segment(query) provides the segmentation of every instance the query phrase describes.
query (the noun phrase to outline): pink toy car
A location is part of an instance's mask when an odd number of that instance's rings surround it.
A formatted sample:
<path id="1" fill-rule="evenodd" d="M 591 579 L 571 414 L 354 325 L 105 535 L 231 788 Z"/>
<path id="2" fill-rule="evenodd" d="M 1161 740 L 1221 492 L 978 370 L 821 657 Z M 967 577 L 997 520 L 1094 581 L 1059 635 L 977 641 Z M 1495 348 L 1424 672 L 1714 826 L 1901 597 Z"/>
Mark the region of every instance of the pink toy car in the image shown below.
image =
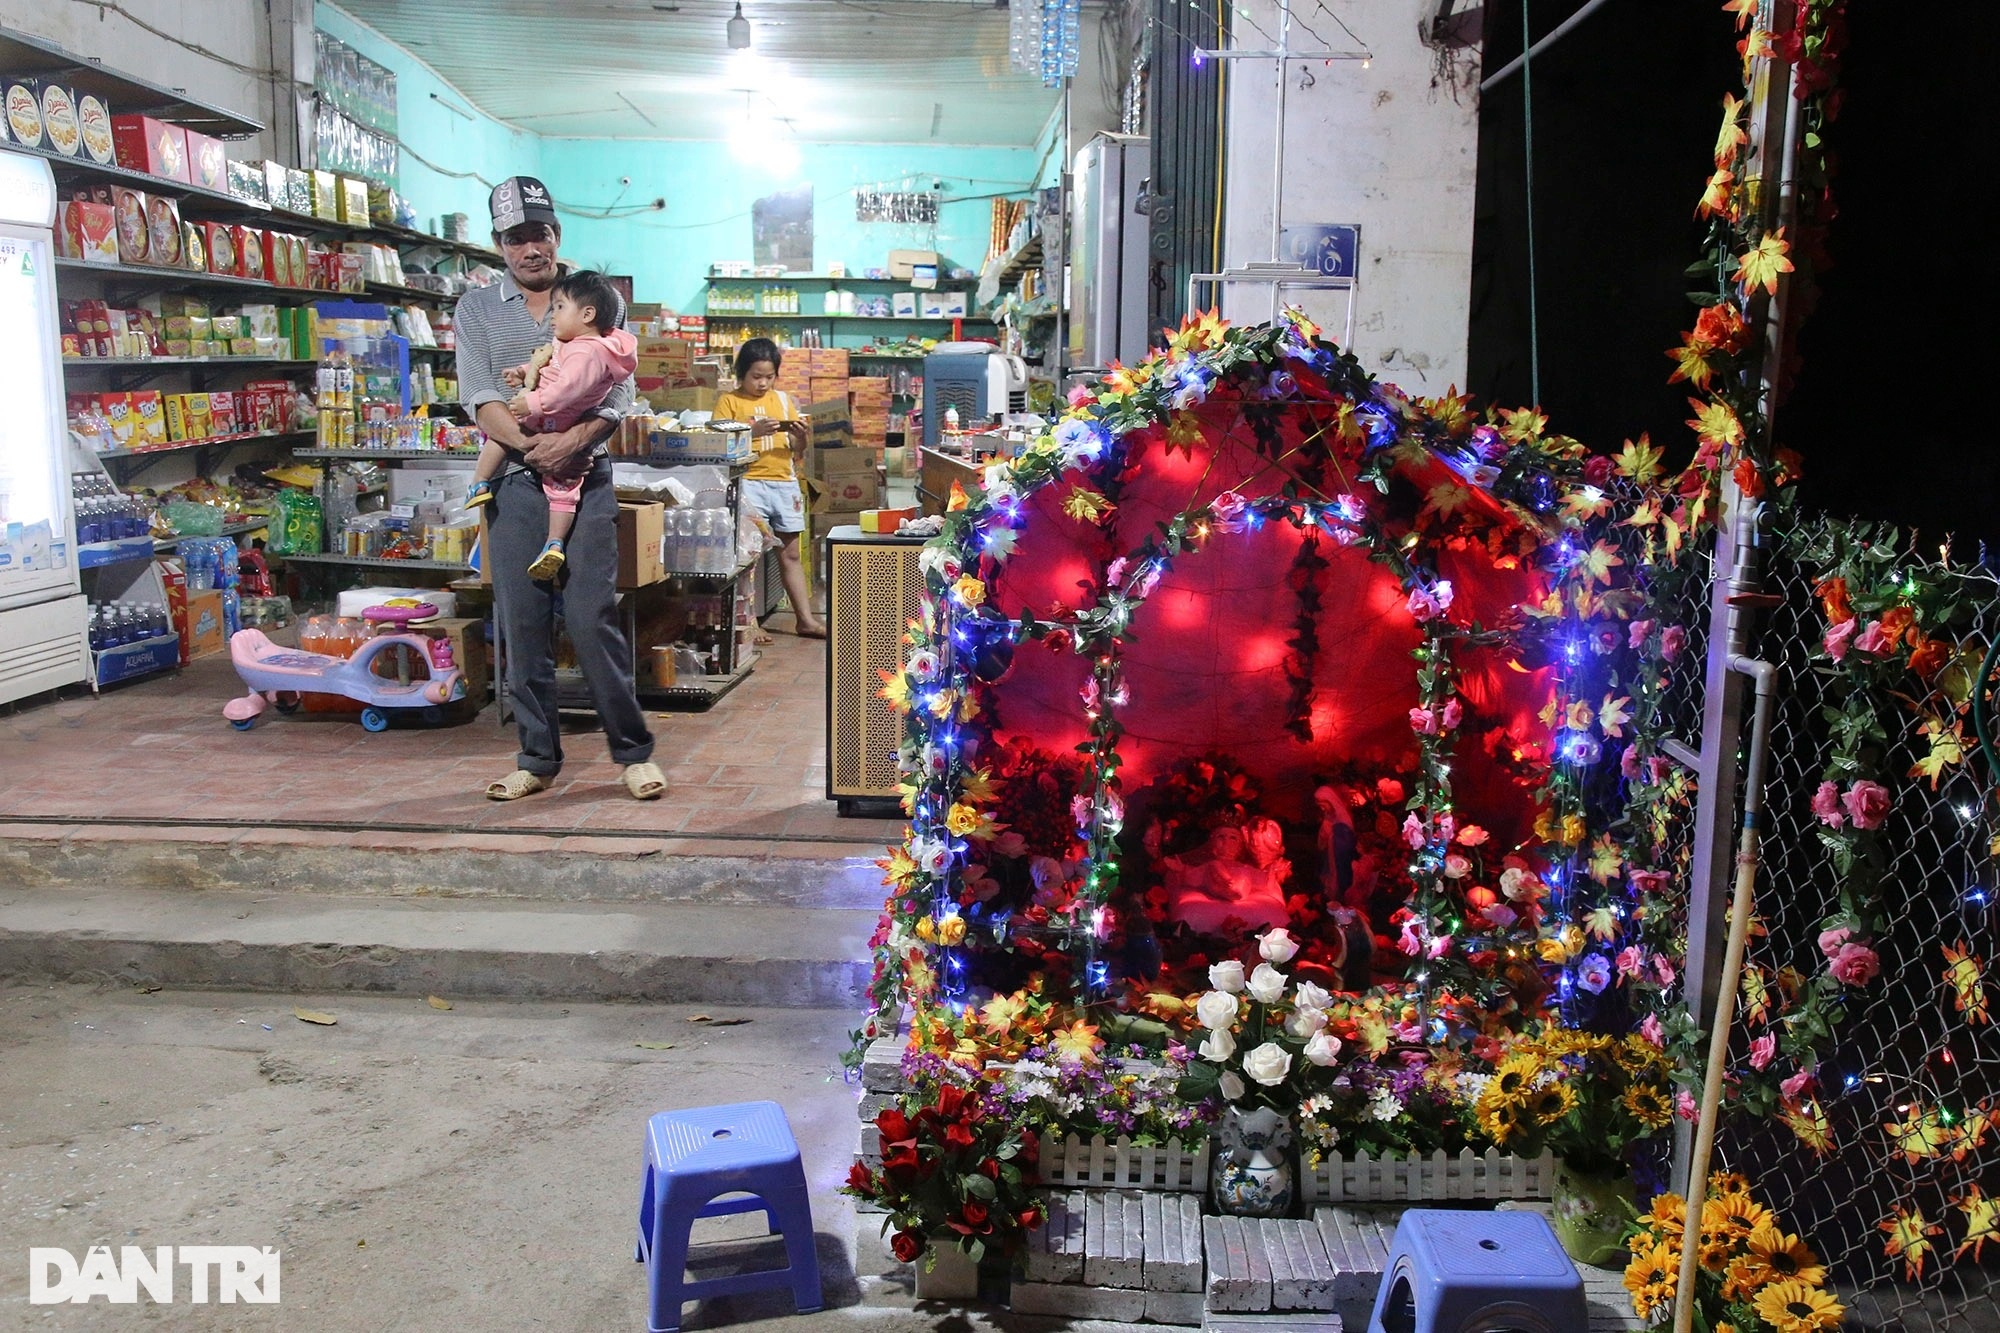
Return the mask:
<path id="1" fill-rule="evenodd" d="M 249 689 L 247 695 L 227 702 L 222 711 L 235 729 L 248 731 L 271 703 L 283 714 L 297 710 L 302 693 L 339 694 L 363 704 L 359 719 L 367 732 L 386 731 L 392 712 L 414 710 L 427 724 L 442 720 L 444 706 L 466 696 L 463 672 L 449 664 L 449 644 L 441 662 L 433 641 L 417 634 L 386 634 L 367 640 L 347 659 L 274 645 L 261 630 L 243 629 L 231 637 L 232 662 Z M 378 675 L 373 668 L 377 659 L 391 651 L 405 654 L 395 676 Z M 409 679 L 409 663 L 421 664 L 426 676 Z"/>

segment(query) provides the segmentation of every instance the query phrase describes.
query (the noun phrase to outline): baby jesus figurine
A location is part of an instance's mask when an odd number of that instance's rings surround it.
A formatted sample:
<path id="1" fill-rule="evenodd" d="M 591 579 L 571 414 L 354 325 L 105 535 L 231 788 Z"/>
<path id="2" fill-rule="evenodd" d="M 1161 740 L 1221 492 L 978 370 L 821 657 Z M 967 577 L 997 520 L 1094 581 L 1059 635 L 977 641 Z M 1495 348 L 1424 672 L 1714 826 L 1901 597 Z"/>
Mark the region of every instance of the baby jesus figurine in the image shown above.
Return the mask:
<path id="1" fill-rule="evenodd" d="M 1185 857 L 1167 857 L 1162 864 L 1170 914 L 1200 934 L 1222 935 L 1225 922 L 1233 918 L 1254 930 L 1285 925 L 1290 920 L 1283 886 L 1292 867 L 1283 856 L 1283 832 L 1274 820 L 1260 817 L 1241 828 L 1225 825 L 1212 830 L 1205 847 Z"/>

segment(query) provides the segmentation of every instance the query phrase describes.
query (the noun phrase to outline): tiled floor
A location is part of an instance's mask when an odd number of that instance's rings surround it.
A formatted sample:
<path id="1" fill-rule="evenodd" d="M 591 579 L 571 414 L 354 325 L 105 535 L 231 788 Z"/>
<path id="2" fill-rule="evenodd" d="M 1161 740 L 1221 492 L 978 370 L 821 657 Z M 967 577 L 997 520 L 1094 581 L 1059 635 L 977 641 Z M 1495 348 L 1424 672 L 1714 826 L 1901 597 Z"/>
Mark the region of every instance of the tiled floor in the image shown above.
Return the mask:
<path id="1" fill-rule="evenodd" d="M 750 677 L 706 714 L 653 714 L 659 761 L 671 786 L 664 800 L 638 803 L 626 794 L 590 717 L 577 714 L 565 739 L 566 765 L 552 790 L 512 803 L 493 803 L 482 795 L 488 782 L 512 770 L 514 729 L 499 726 L 491 705 L 466 724 L 369 734 L 349 715 L 266 715 L 251 732 L 234 732 L 219 711 L 242 688 L 226 657 L 205 658 L 177 675 L 0 714 L 0 819 L 216 823 L 239 827 L 271 824 L 475 832 L 601 833 L 679 835 L 726 842 L 781 844 L 786 855 L 850 856 L 880 847 L 900 832 L 893 821 L 841 818 L 825 795 L 823 644 L 777 632 Z"/>

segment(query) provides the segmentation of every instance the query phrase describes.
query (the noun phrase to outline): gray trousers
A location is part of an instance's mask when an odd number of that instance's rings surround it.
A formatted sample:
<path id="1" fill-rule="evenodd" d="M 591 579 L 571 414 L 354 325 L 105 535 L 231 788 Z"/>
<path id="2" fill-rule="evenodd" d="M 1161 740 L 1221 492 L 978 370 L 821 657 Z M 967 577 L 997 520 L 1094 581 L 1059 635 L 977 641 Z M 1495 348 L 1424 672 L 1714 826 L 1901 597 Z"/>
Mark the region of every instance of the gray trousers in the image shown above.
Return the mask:
<path id="1" fill-rule="evenodd" d="M 631 654 L 622 632 L 616 601 L 616 500 L 610 463 L 600 457 L 586 479 L 566 548 L 566 565 L 557 583 L 535 582 L 525 572 L 545 545 L 549 510 L 539 479 L 531 470 L 510 467 L 499 480 L 489 511 L 489 550 L 485 553 L 503 634 L 506 670 L 520 738 L 518 768 L 547 778 L 561 770 L 562 754 L 553 651 L 558 586 L 564 622 L 615 762 L 630 765 L 650 760 L 655 745 L 635 692 Z"/>

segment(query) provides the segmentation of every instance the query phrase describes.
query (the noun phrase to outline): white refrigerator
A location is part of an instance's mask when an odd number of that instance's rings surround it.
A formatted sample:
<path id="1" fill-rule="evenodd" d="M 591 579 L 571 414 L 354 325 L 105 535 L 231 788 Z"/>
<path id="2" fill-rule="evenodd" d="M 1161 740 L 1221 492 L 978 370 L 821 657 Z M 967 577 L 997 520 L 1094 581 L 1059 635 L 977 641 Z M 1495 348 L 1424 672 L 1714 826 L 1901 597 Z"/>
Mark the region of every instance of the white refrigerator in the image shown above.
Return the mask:
<path id="1" fill-rule="evenodd" d="M 67 427 L 56 304 L 54 227 L 57 205 L 56 187 L 47 161 L 0 149 L 0 704 L 89 679 L 88 608 L 81 586 L 73 539 L 72 499 L 67 466 Z"/>

